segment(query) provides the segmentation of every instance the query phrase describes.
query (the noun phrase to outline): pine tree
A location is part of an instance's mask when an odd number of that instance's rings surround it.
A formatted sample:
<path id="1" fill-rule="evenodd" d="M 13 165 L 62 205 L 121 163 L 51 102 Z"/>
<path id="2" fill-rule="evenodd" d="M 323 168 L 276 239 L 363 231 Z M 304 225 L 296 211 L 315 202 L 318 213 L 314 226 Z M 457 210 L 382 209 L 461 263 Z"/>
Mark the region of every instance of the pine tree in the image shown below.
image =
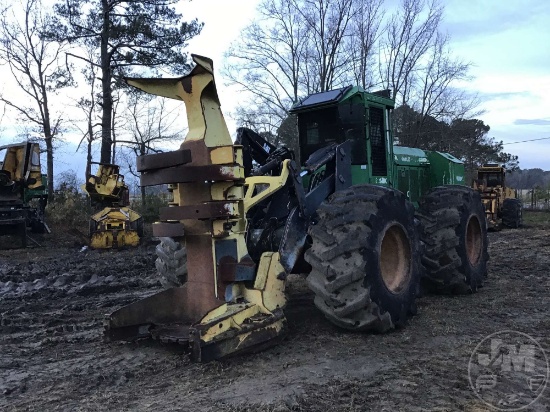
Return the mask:
<path id="1" fill-rule="evenodd" d="M 77 46 L 91 46 L 97 51 L 93 61 L 83 54 L 74 53 L 68 55 L 98 67 L 101 74 L 101 94 L 100 99 L 101 113 L 101 163 L 110 163 L 113 140 L 113 91 L 123 85 L 119 78 L 135 74 L 139 69 L 149 68 L 149 72 L 168 69 L 178 74 L 189 70 L 188 55 L 183 51 L 189 40 L 200 33 L 203 25 L 195 19 L 185 23 L 173 6 L 178 0 L 145 0 L 141 1 L 105 0 L 65 0 L 55 5 L 56 16 L 52 19 L 47 36 L 62 42 L 67 42 Z"/>

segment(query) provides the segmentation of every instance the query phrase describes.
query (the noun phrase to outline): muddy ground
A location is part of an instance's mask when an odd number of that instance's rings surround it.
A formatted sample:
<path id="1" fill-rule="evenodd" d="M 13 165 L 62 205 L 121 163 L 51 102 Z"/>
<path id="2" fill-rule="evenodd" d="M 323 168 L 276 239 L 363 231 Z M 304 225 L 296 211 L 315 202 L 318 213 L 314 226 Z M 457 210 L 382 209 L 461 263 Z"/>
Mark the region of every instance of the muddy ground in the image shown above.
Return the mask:
<path id="1" fill-rule="evenodd" d="M 550 355 L 550 225 L 536 218 L 521 229 L 491 233 L 489 276 L 484 287 L 477 294 L 457 297 L 425 296 L 418 300 L 418 313 L 405 328 L 383 335 L 346 333 L 333 327 L 320 315 L 298 284 L 290 284 L 291 300 L 286 313 L 290 326 L 289 334 L 281 344 L 262 352 L 206 364 L 194 364 L 173 347 L 147 341 L 131 344 L 101 342 L 103 315 L 123 305 L 160 290 L 154 271 L 154 243 L 150 242 L 137 249 L 116 252 L 82 250 L 78 237 L 49 235 L 38 238 L 43 247 L 0 251 L 0 410 L 141 411 L 164 410 L 195 411 L 419 411 L 490 410 L 470 389 L 468 378 L 468 362 L 475 347 L 486 335 L 503 330 L 517 330 L 535 337 Z M 545 411 L 550 403 L 549 389 L 530 408 Z"/>

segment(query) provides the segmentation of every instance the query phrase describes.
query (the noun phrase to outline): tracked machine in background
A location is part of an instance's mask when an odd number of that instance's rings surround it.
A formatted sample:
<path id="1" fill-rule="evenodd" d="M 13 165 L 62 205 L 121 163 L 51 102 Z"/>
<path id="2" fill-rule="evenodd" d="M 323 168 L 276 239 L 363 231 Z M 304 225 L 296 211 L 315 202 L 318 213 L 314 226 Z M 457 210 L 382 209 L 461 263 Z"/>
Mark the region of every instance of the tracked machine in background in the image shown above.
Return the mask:
<path id="1" fill-rule="evenodd" d="M 96 211 L 90 218 L 89 226 L 90 246 L 97 249 L 117 248 L 127 246 L 137 246 L 143 234 L 143 219 L 138 213 L 128 207 L 129 203 L 129 190 L 124 181 L 124 176 L 120 172 L 118 165 L 99 163 L 94 163 L 97 167 L 96 174 L 88 176 L 87 182 L 81 188 L 89 195 L 92 207 Z"/>
<path id="2" fill-rule="evenodd" d="M 500 230 L 503 225 L 512 228 L 517 228 L 522 225 L 523 217 L 523 206 L 521 200 L 518 198 L 516 190 L 506 186 L 506 168 L 497 164 L 486 164 L 477 169 L 477 176 L 472 185 L 473 189 L 479 192 L 485 208 L 489 229 Z"/>
<path id="3" fill-rule="evenodd" d="M 27 247 L 27 227 L 34 233 L 50 232 L 44 219 L 47 202 L 47 176 L 41 173 L 40 156 L 40 148 L 38 143 L 22 143 L 0 146 L 0 235 L 15 235 L 21 240 L 21 247 Z"/>
<path id="4" fill-rule="evenodd" d="M 107 316 L 104 332 L 108 340 L 128 340 L 151 337 L 167 342 L 177 342 L 188 348 L 194 360 L 205 361 L 263 347 L 277 341 L 286 331 L 284 282 L 289 273 L 307 273 L 307 283 L 315 295 L 315 304 L 333 324 L 354 331 L 374 330 L 382 332 L 403 324 L 416 309 L 415 299 L 422 278 L 432 289 L 445 293 L 476 292 L 486 274 L 487 248 L 486 218 L 479 194 L 464 185 L 463 163 L 449 154 L 393 146 L 390 116 L 394 103 L 386 92 L 371 94 L 356 86 L 309 95 L 290 110 L 298 117 L 300 156 L 284 147 L 274 147 L 253 131 L 239 128 L 236 144 L 231 141 L 220 107 L 210 59 L 193 55 L 196 66 L 189 75 L 175 79 L 127 79 L 128 83 L 149 93 L 185 101 L 190 131 L 178 151 L 139 157 L 137 163 L 142 185 L 172 184 L 174 196 L 173 206 L 159 210 L 161 221 L 153 226 L 153 234 L 162 238 L 157 265 L 168 289 L 122 308 Z"/>

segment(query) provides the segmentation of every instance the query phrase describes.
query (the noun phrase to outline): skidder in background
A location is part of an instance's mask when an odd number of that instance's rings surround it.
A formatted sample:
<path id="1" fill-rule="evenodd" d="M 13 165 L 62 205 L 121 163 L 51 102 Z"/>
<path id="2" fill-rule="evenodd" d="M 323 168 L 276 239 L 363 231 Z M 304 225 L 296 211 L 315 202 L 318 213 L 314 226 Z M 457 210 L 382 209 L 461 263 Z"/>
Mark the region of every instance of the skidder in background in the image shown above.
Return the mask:
<path id="1" fill-rule="evenodd" d="M 483 202 L 488 223 L 490 229 L 500 230 L 503 225 L 512 228 L 517 228 L 521 226 L 523 221 L 523 206 L 521 200 L 518 198 L 516 190 L 511 188 L 506 185 L 506 168 L 497 164 L 486 164 L 478 168 L 477 177 L 472 184 L 473 189 L 479 192 Z"/>

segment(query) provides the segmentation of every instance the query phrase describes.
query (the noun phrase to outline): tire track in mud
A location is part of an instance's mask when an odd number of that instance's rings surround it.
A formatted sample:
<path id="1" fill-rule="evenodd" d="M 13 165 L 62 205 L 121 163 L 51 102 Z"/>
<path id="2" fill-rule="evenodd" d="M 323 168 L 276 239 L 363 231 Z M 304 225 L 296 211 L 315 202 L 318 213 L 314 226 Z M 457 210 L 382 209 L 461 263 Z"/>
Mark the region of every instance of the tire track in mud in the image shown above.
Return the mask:
<path id="1" fill-rule="evenodd" d="M 153 264 L 154 256 L 152 247 L 143 247 L 136 250 L 109 251 L 63 252 L 56 256 L 47 256 L 47 251 L 42 249 L 27 261 L 24 253 L 20 252 L 20 261 L 2 259 L 0 266 L 0 357 L 0 396 L 24 395 L 30 390 L 42 392 L 41 387 L 56 386 L 65 381 L 69 382 L 82 380 L 95 382 L 124 380 L 124 375 L 117 374 L 112 366 L 124 361 L 124 356 L 115 360 L 110 354 L 101 359 L 97 354 L 105 351 L 101 337 L 104 315 L 117 307 L 124 305 L 155 292 L 160 286 L 156 278 Z M 0 398 L 0 406 L 7 400 Z M 141 356 L 135 356 L 141 364 Z"/>
<path id="2" fill-rule="evenodd" d="M 28 251 L 8 263 L 0 250 L 0 313 L 0 409 L 27 410 L 128 410 L 267 411 L 434 410 L 489 410 L 475 396 L 468 383 L 467 364 L 472 351 L 481 339 L 499 330 L 512 329 L 533 335 L 550 355 L 550 231 L 533 227 L 491 234 L 489 273 L 485 286 L 476 294 L 458 297 L 426 296 L 418 300 L 419 314 L 411 319 L 406 327 L 385 335 L 346 333 L 330 325 L 314 307 L 301 279 L 290 279 L 289 290 L 293 297 L 286 312 L 289 323 L 289 335 L 281 344 L 263 352 L 207 364 L 193 364 L 175 348 L 147 341 L 130 344 L 103 343 L 101 339 L 103 314 L 159 290 L 154 268 L 154 246 L 111 253 L 45 250 L 27 258 Z M 550 404 L 548 389 L 534 410 L 545 410 Z M 47 279 L 47 284 L 40 288 L 40 279 Z M 5 287 L 8 282 L 17 283 L 16 287 Z"/>

